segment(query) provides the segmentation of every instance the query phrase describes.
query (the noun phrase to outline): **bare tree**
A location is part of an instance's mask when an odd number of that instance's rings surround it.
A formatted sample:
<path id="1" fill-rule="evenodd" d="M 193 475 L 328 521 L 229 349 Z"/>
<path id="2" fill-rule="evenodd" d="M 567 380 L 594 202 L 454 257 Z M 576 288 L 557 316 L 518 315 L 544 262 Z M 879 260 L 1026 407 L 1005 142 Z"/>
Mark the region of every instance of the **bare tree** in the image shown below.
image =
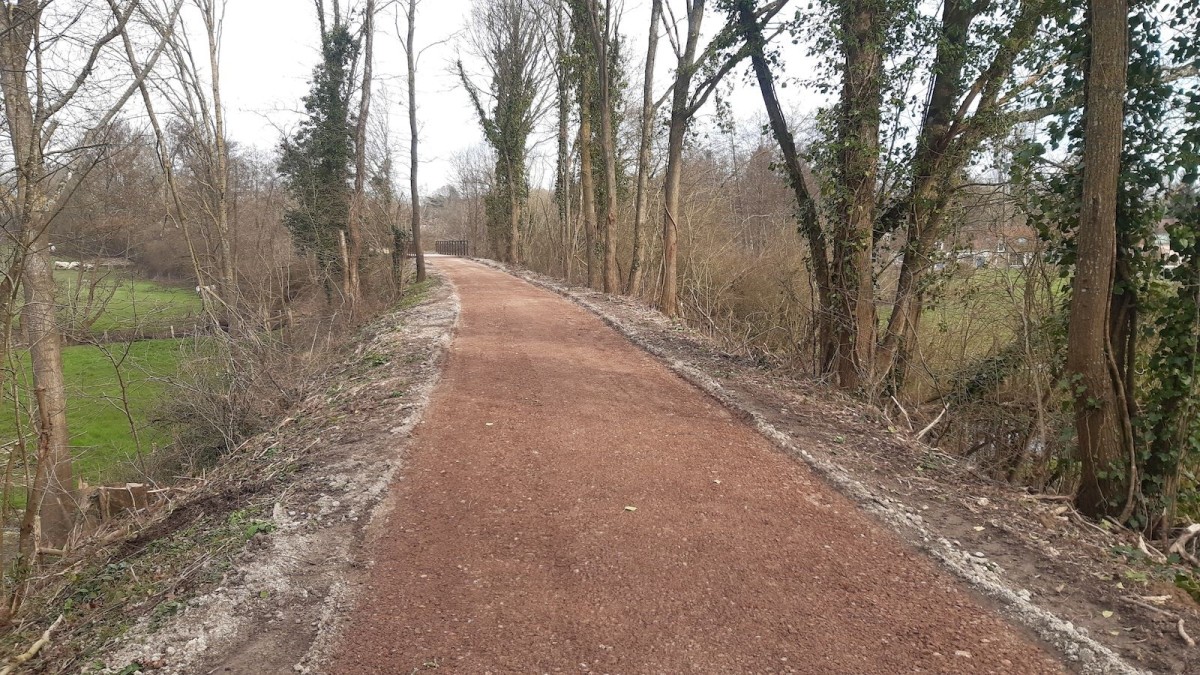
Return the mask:
<path id="1" fill-rule="evenodd" d="M 726 75 L 749 54 L 749 48 L 744 45 L 734 50 L 727 50 L 738 29 L 735 24 L 726 25 L 704 49 L 700 50 L 701 31 L 707 0 L 685 0 L 682 19 L 687 31 L 681 36 L 672 4 L 664 0 L 664 7 L 670 19 L 666 23 L 668 40 L 676 57 L 675 78 L 670 91 L 671 105 L 668 123 L 668 137 L 664 192 L 663 245 L 663 275 L 658 308 L 670 317 L 679 313 L 678 290 L 678 239 L 683 150 L 687 131 L 695 115 L 706 102 Z M 787 0 L 775 0 L 755 12 L 755 19 L 764 21 L 778 13 Z M 706 77 L 693 84 L 693 80 L 702 70 Z"/>
<path id="2" fill-rule="evenodd" d="M 366 216 L 367 152 L 367 131 L 370 113 L 374 48 L 375 17 L 376 9 L 375 0 L 366 0 L 363 13 L 362 35 L 360 39 L 362 44 L 362 74 L 358 117 L 355 121 L 354 143 L 355 147 L 355 174 L 350 216 L 348 226 L 349 250 L 349 263 L 346 270 L 347 294 L 352 304 L 357 303 L 362 294 L 360 265 L 362 257 L 362 226 Z"/>
<path id="3" fill-rule="evenodd" d="M 174 206 L 174 216 L 183 231 L 200 288 L 208 288 L 215 281 L 216 293 L 205 294 L 206 301 L 217 300 L 220 308 L 206 302 L 216 320 L 233 323 L 238 302 L 235 256 L 230 220 L 229 155 L 220 82 L 221 64 L 220 60 L 222 27 L 226 0 L 190 0 L 200 14 L 204 32 L 208 71 L 207 83 L 198 63 L 187 30 L 173 31 L 167 17 L 152 7 L 142 7 L 141 15 L 167 42 L 167 53 L 173 72 L 169 78 L 156 78 L 157 90 L 179 122 L 187 155 L 191 160 L 192 177 L 201 192 L 194 209 L 186 209 L 168 144 L 152 95 L 145 81 L 139 88 L 157 143 L 160 162 Z M 217 258 L 215 267 L 202 264 L 188 224 L 188 210 L 199 211 L 211 226 Z M 132 67 L 136 68 L 131 43 L 126 36 L 125 48 Z"/>
<path id="4" fill-rule="evenodd" d="M 410 140 L 410 189 L 412 242 L 416 259 L 416 282 L 424 281 L 426 277 L 425 262 L 421 234 L 421 212 L 418 177 L 419 161 L 419 129 L 417 119 L 416 75 L 418 60 L 420 53 L 415 46 L 415 24 L 419 0 L 409 0 L 405 10 L 407 30 L 405 35 L 401 35 L 401 43 L 406 55 Z"/>
<path id="5" fill-rule="evenodd" d="M 834 299 L 830 276 L 830 265 L 821 200 L 821 191 L 810 168 L 800 156 L 793 136 L 776 93 L 775 81 L 766 53 L 766 40 L 763 28 L 754 17 L 754 0 L 738 0 L 732 8 L 743 39 L 749 48 L 752 66 L 768 116 L 770 127 L 783 157 L 783 168 L 795 196 L 800 229 L 809 246 L 809 266 L 817 292 L 815 317 L 818 346 L 818 372 L 824 374 L 832 364 L 837 352 L 837 346 L 833 339 L 833 328 L 829 319 Z"/>
<path id="6" fill-rule="evenodd" d="M 643 85 L 643 101 L 640 120 L 635 209 L 633 225 L 633 249 L 626 292 L 635 295 L 641 287 L 645 254 L 644 230 L 649 204 L 649 178 L 651 170 L 651 152 L 653 137 L 653 124 L 657 108 L 654 98 L 654 72 L 659 36 L 659 27 L 663 11 L 662 0 L 652 0 L 649 34 Z"/>
<path id="7" fill-rule="evenodd" d="M 554 4 L 554 25 L 550 33 L 554 43 L 556 57 L 552 64 L 556 83 L 557 105 L 557 145 L 555 191 L 560 232 L 563 277 L 569 285 L 572 279 L 572 265 L 574 254 L 572 231 L 571 189 L 574 175 L 570 133 L 571 95 L 573 79 L 571 73 L 570 59 L 573 37 L 565 2 L 558 0 L 543 0 Z"/>
<path id="8" fill-rule="evenodd" d="M 21 278 L 25 303 L 22 310 L 22 323 L 30 350 L 38 409 L 38 473 L 26 514 L 36 514 L 22 525 L 22 555 L 32 556 L 36 546 L 34 530 L 39 522 L 43 537 L 52 547 L 66 544 L 77 510 L 66 414 L 66 401 L 49 236 L 50 222 L 86 176 L 102 143 L 103 133 L 138 88 L 163 51 L 165 40 L 159 42 L 128 85 L 113 92 L 111 82 L 102 87 L 93 81 L 109 45 L 123 34 L 141 2 L 114 3 L 105 11 L 100 34 L 86 36 L 55 33 L 56 29 L 85 31 L 95 22 L 59 21 L 55 7 L 39 0 L 8 2 L 0 12 L 0 89 L 3 93 L 5 118 L 15 166 L 17 206 L 13 210 L 18 247 L 24 252 Z M 81 44 L 83 50 L 72 54 L 70 71 L 46 67 L 65 55 L 59 49 L 74 49 Z M 183 0 L 176 0 L 170 11 L 172 26 Z M 85 120 L 73 135 L 66 130 L 81 117 Z M 99 9 L 84 7 L 84 11 L 99 14 Z"/>

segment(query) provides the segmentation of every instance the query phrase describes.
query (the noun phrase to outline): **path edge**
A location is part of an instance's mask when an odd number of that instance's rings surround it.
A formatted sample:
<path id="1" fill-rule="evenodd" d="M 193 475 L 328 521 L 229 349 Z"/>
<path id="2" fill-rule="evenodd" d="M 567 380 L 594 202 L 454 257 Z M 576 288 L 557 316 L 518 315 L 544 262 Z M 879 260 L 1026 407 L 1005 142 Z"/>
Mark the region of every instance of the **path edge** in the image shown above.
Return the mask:
<path id="1" fill-rule="evenodd" d="M 1142 675 L 1148 673 L 1131 665 L 1113 650 L 1089 636 L 1087 631 L 1033 603 L 1029 591 L 1015 589 L 1008 585 L 987 560 L 973 555 L 930 529 L 916 511 L 897 501 L 876 493 L 836 463 L 816 456 L 798 445 L 716 380 L 694 366 L 674 357 L 642 337 L 638 330 L 582 295 L 579 290 L 529 270 L 512 267 L 489 259 L 471 258 L 475 263 L 504 273 L 565 298 L 594 315 L 637 347 L 665 365 L 677 375 L 747 422 L 760 434 L 785 453 L 804 462 L 837 490 L 930 556 L 944 569 L 999 604 L 1008 618 L 1031 631 L 1059 651 L 1064 658 L 1083 673 L 1109 675 Z"/>
<path id="2" fill-rule="evenodd" d="M 451 320 L 442 326 L 436 339 L 432 340 L 433 350 L 428 360 L 433 367 L 431 375 L 417 386 L 414 408 L 393 429 L 393 433 L 403 439 L 396 447 L 395 454 L 399 461 L 377 475 L 372 484 L 379 490 L 379 497 L 369 506 L 358 538 L 349 553 L 369 569 L 375 562 L 368 557 L 373 544 L 381 534 L 381 530 L 395 511 L 396 503 L 392 489 L 405 468 L 413 440 L 412 433 L 425 418 L 436 389 L 442 380 L 451 345 L 461 326 L 461 298 L 457 287 L 447 274 L 433 268 L 429 274 L 448 289 L 447 303 L 452 316 Z M 350 622 L 350 616 L 361 608 L 366 587 L 353 584 L 348 576 L 336 581 L 322 604 L 319 629 L 300 662 L 307 665 L 305 672 L 327 672 Z"/>

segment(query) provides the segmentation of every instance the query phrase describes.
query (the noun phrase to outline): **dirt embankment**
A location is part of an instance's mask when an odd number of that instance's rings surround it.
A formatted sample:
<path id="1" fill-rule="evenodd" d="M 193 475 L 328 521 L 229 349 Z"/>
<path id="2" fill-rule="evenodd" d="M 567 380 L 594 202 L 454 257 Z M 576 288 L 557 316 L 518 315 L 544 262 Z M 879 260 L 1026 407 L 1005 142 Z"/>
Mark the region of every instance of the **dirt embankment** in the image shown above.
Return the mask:
<path id="1" fill-rule="evenodd" d="M 459 311 L 452 285 L 435 283 L 415 305 L 393 312 L 363 329 L 341 363 L 312 383 L 311 392 L 273 431 L 250 439 L 204 479 L 202 485 L 139 528 L 130 539 L 81 553 L 54 594 L 29 610 L 29 622 L 5 637 L 3 657 L 25 650 L 61 611 L 66 617 L 33 663 L 41 672 L 272 673 L 306 672 L 323 658 L 339 615 L 351 606 L 351 578 L 371 522 L 378 514 L 386 489 L 403 465 L 410 432 L 427 403 Z"/>

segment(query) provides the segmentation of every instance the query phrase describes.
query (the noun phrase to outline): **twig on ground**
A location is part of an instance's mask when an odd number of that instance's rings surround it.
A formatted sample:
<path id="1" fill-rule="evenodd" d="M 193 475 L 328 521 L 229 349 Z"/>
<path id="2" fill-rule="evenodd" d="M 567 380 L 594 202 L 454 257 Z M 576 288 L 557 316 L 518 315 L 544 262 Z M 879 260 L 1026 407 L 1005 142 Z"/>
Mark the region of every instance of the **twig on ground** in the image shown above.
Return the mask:
<path id="1" fill-rule="evenodd" d="M 33 643 L 27 651 L 13 658 L 11 662 L 2 669 L 0 669 L 0 675 L 10 675 L 19 666 L 34 658 L 40 651 L 44 647 L 49 643 L 52 632 L 59 626 L 64 619 L 64 615 L 60 614 L 50 627 L 44 632 L 38 640 Z"/>
<path id="2" fill-rule="evenodd" d="M 1189 636 L 1184 627 L 1184 621 L 1181 617 L 1176 624 L 1177 632 L 1187 645 L 1189 647 L 1195 647 L 1195 641 Z"/>
<path id="3" fill-rule="evenodd" d="M 1165 564 L 1167 561 L 1167 556 L 1156 549 L 1148 545 L 1140 533 L 1138 536 L 1138 548 L 1146 557 L 1159 564 Z"/>
<path id="4" fill-rule="evenodd" d="M 1173 621 L 1181 621 L 1180 617 L 1176 614 L 1167 610 L 1155 606 L 1151 604 L 1135 598 L 1127 596 L 1122 596 L 1121 600 L 1127 603 L 1147 610 L 1151 612 Z"/>

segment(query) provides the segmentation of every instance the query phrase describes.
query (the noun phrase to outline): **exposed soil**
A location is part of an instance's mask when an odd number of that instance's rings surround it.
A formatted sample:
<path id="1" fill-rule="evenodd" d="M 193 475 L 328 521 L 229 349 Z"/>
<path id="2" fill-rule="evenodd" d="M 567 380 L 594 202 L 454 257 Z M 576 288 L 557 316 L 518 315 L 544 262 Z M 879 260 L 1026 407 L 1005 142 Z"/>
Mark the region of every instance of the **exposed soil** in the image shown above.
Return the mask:
<path id="1" fill-rule="evenodd" d="M 1180 618 L 1194 639 L 1200 631 L 1200 606 L 1173 584 L 1172 567 L 1153 563 L 1137 552 L 1137 537 L 1133 533 L 1084 521 L 1063 500 L 1030 494 L 1019 487 L 989 479 L 972 465 L 913 440 L 907 432 L 889 430 L 890 422 L 878 411 L 839 397 L 824 386 L 762 367 L 757 360 L 728 353 L 715 341 L 684 328 L 634 300 L 566 286 L 556 280 L 523 270 L 510 272 L 567 297 L 591 311 L 732 408 L 749 414 L 777 444 L 809 462 L 915 545 L 1000 602 L 999 609 L 1056 644 L 1075 667 L 1087 671 L 1120 670 L 1121 664 L 1105 657 L 1109 649 L 1137 668 L 1158 672 L 1200 672 L 1200 649 L 1187 646 L 1177 630 Z M 963 565 L 963 559 L 980 561 L 984 565 Z"/>
<path id="2" fill-rule="evenodd" d="M 1060 672 L 1061 662 L 1029 634 L 1005 621 L 982 599 L 844 496 L 806 465 L 780 452 L 753 427 L 579 307 L 496 270 L 463 260 L 441 259 L 435 264 L 458 285 L 462 303 L 461 325 L 427 415 L 417 430 L 402 477 L 393 484 L 389 515 L 369 550 L 374 561 L 357 609 L 346 626 L 331 671 L 339 673 L 410 673 L 433 668 L 465 673 L 550 672 Z"/>

